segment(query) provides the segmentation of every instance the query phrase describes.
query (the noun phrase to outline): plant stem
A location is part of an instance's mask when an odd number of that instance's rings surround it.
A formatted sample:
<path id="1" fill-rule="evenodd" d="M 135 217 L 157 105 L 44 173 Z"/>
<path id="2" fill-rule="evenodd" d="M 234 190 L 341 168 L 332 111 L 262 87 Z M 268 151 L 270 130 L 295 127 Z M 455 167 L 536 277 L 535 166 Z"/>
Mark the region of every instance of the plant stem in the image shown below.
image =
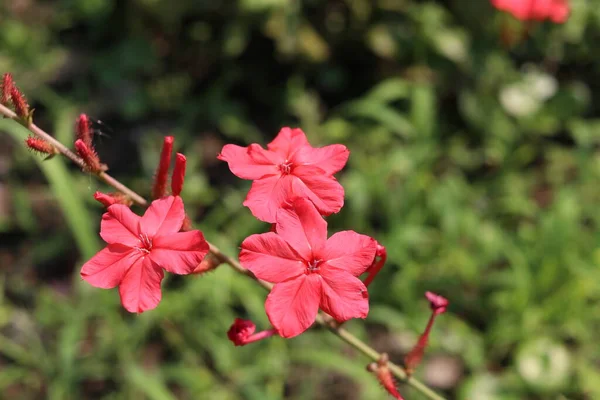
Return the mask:
<path id="1" fill-rule="evenodd" d="M 381 355 L 377 351 L 343 328 L 337 326 L 335 320 L 325 314 L 321 313 L 316 317 L 316 322 L 324 327 L 363 354 L 374 361 L 379 360 Z M 420 392 L 430 400 L 445 400 L 444 398 L 415 378 L 409 377 L 403 368 L 389 361 L 388 365 L 391 371 L 396 378 Z M 274 286 L 270 283 L 256 278 L 250 271 L 246 269 L 235 259 L 225 254 L 212 243 L 208 242 L 212 254 L 222 263 L 228 265 L 236 271 L 257 281 L 261 286 L 270 291 Z M 27 128 L 30 132 L 54 145 L 60 153 L 71 160 L 83 169 L 86 165 L 83 160 L 72 151 L 36 125 L 32 123 Z M 148 206 L 148 201 L 113 177 L 103 171 L 96 174 L 100 180 L 131 198 L 135 203 L 141 206 Z M 20 122 L 18 116 L 8 108 L 0 104 L 0 115 Z"/>

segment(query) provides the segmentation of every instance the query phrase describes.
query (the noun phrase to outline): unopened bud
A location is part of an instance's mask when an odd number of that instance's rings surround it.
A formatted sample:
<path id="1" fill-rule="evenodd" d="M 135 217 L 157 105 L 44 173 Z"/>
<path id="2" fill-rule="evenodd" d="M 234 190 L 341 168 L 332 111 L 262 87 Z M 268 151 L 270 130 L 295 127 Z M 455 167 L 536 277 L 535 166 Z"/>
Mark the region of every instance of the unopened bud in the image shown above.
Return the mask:
<path id="1" fill-rule="evenodd" d="M 25 141 L 26 146 L 31 150 L 41 154 L 46 154 L 52 156 L 59 153 L 57 148 L 47 141 L 39 137 L 29 136 Z"/>
<path id="2" fill-rule="evenodd" d="M 84 162 L 85 166 L 85 170 L 89 172 L 98 173 L 106 170 L 107 169 L 105 165 L 101 164 L 98 156 L 94 149 L 89 147 L 81 139 L 75 140 L 75 147 L 78 154 Z"/>
<path id="3" fill-rule="evenodd" d="M 11 93 L 13 85 L 14 85 L 12 75 L 9 73 L 4 73 L 3 77 L 0 89 L 1 89 L 0 100 L 0 104 L 10 108 L 11 102 Z"/>
<path id="4" fill-rule="evenodd" d="M 163 197 L 166 195 L 167 185 L 168 173 L 174 141 L 174 136 L 168 136 L 164 138 L 163 145 L 159 162 L 154 179 L 154 182 L 152 190 L 152 195 L 153 199 L 158 199 Z"/>
<path id="5" fill-rule="evenodd" d="M 175 166 L 172 175 L 171 180 L 171 184 L 172 194 L 175 196 L 179 196 L 181 192 L 183 187 L 186 170 L 186 157 L 180 153 L 176 154 Z"/>
<path id="6" fill-rule="evenodd" d="M 77 120 L 76 125 L 76 139 L 82 140 L 89 148 L 93 148 L 92 140 L 91 123 L 88 116 L 85 114 L 80 114 Z"/>

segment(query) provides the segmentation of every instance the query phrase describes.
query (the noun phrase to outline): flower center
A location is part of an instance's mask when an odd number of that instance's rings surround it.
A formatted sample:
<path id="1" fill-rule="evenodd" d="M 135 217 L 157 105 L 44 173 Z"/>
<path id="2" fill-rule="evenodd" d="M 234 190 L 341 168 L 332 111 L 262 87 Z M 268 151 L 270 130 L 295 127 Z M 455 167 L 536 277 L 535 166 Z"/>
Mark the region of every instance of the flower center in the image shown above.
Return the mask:
<path id="1" fill-rule="evenodd" d="M 322 260 L 313 259 L 313 260 L 308 263 L 306 269 L 306 273 L 308 274 L 315 273 L 319 272 L 320 268 L 319 265 L 321 264 Z"/>
<path id="2" fill-rule="evenodd" d="M 290 174 L 293 166 L 292 162 L 286 160 L 278 166 L 282 174 L 286 175 Z"/>
<path id="3" fill-rule="evenodd" d="M 144 233 L 140 233 L 142 234 L 139 234 L 140 245 L 135 249 L 139 251 L 139 252 L 143 252 L 148 254 L 152 248 L 152 239 L 148 237 L 148 235 Z"/>

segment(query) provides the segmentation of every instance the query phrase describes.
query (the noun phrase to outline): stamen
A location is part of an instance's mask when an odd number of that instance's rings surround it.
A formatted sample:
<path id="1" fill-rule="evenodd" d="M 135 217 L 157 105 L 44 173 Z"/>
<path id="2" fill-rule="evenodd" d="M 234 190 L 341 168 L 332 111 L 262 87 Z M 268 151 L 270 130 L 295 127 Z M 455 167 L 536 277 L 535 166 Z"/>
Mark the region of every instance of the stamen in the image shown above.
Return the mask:
<path id="1" fill-rule="evenodd" d="M 291 173 L 292 167 L 292 163 L 287 160 L 285 160 L 284 163 L 280 164 L 279 167 L 280 171 L 285 175 L 287 175 Z"/>

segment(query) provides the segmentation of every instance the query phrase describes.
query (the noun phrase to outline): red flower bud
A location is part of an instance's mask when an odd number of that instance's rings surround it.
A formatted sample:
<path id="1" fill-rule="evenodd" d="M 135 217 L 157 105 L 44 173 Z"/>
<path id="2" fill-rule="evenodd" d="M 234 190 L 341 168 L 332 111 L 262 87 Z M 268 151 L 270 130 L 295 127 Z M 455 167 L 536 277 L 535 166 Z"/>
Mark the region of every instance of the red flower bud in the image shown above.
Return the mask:
<path id="1" fill-rule="evenodd" d="M 431 292 L 426 292 L 425 296 L 429 300 L 432 313 L 425 330 L 419 338 L 417 343 L 410 352 L 406 355 L 404 361 L 408 376 L 412 375 L 412 374 L 423 358 L 425 349 L 427 345 L 430 332 L 437 315 L 444 313 L 449 303 L 448 300 L 441 296 Z"/>
<path id="2" fill-rule="evenodd" d="M 111 193 L 107 194 L 97 191 L 96 191 L 93 198 L 102 204 L 106 207 L 115 204 L 122 204 L 128 206 L 130 206 L 132 203 L 131 199 L 126 195 L 122 193 L 116 192 L 118 193 Z"/>
<path id="3" fill-rule="evenodd" d="M 155 175 L 154 182 L 152 190 L 152 195 L 153 199 L 158 199 L 164 197 L 166 194 L 168 171 L 170 163 L 174 140 L 174 136 L 168 136 L 164 138 L 159 164 Z"/>
<path id="4" fill-rule="evenodd" d="M 2 83 L 0 87 L 1 88 L 0 103 L 5 106 L 10 107 L 11 101 L 11 96 L 12 88 L 14 85 L 11 73 L 5 73 L 3 76 Z"/>
<path id="5" fill-rule="evenodd" d="M 252 321 L 236 318 L 234 322 L 227 333 L 229 340 L 233 342 L 235 346 L 241 346 L 264 339 L 273 335 L 277 332 L 275 329 L 266 330 L 255 334 L 256 325 Z"/>
<path id="6" fill-rule="evenodd" d="M 386 353 L 382 353 L 377 363 L 370 363 L 367 367 L 367 371 L 374 373 L 380 383 L 387 392 L 396 399 L 403 400 L 403 398 L 399 392 L 396 387 L 395 381 L 392 375 L 388 365 L 388 357 Z"/>
<path id="7" fill-rule="evenodd" d="M 186 157 L 180 153 L 176 154 L 175 166 L 172 175 L 171 180 L 171 184 L 172 194 L 175 196 L 179 196 L 181 192 L 183 187 L 186 170 Z"/>
<path id="8" fill-rule="evenodd" d="M 25 98 L 16 86 L 13 84 L 10 91 L 11 97 L 12 102 L 14 106 L 15 112 L 21 119 L 29 124 L 31 123 L 30 119 L 31 115 L 28 104 Z"/>
<path id="9" fill-rule="evenodd" d="M 92 139 L 91 122 L 86 114 L 80 114 L 77 120 L 76 125 L 76 139 L 82 140 L 89 148 L 93 148 Z"/>
<path id="10" fill-rule="evenodd" d="M 83 140 L 77 139 L 75 142 L 75 147 L 78 154 L 83 160 L 86 166 L 85 170 L 94 173 L 99 173 L 107 168 L 102 164 L 101 164 L 98 156 L 94 149 L 89 147 L 85 144 Z"/>
<path id="11" fill-rule="evenodd" d="M 29 149 L 42 154 L 54 155 L 59 153 L 58 149 L 50 143 L 43 139 L 38 137 L 30 136 L 24 141 L 26 145 Z"/>

